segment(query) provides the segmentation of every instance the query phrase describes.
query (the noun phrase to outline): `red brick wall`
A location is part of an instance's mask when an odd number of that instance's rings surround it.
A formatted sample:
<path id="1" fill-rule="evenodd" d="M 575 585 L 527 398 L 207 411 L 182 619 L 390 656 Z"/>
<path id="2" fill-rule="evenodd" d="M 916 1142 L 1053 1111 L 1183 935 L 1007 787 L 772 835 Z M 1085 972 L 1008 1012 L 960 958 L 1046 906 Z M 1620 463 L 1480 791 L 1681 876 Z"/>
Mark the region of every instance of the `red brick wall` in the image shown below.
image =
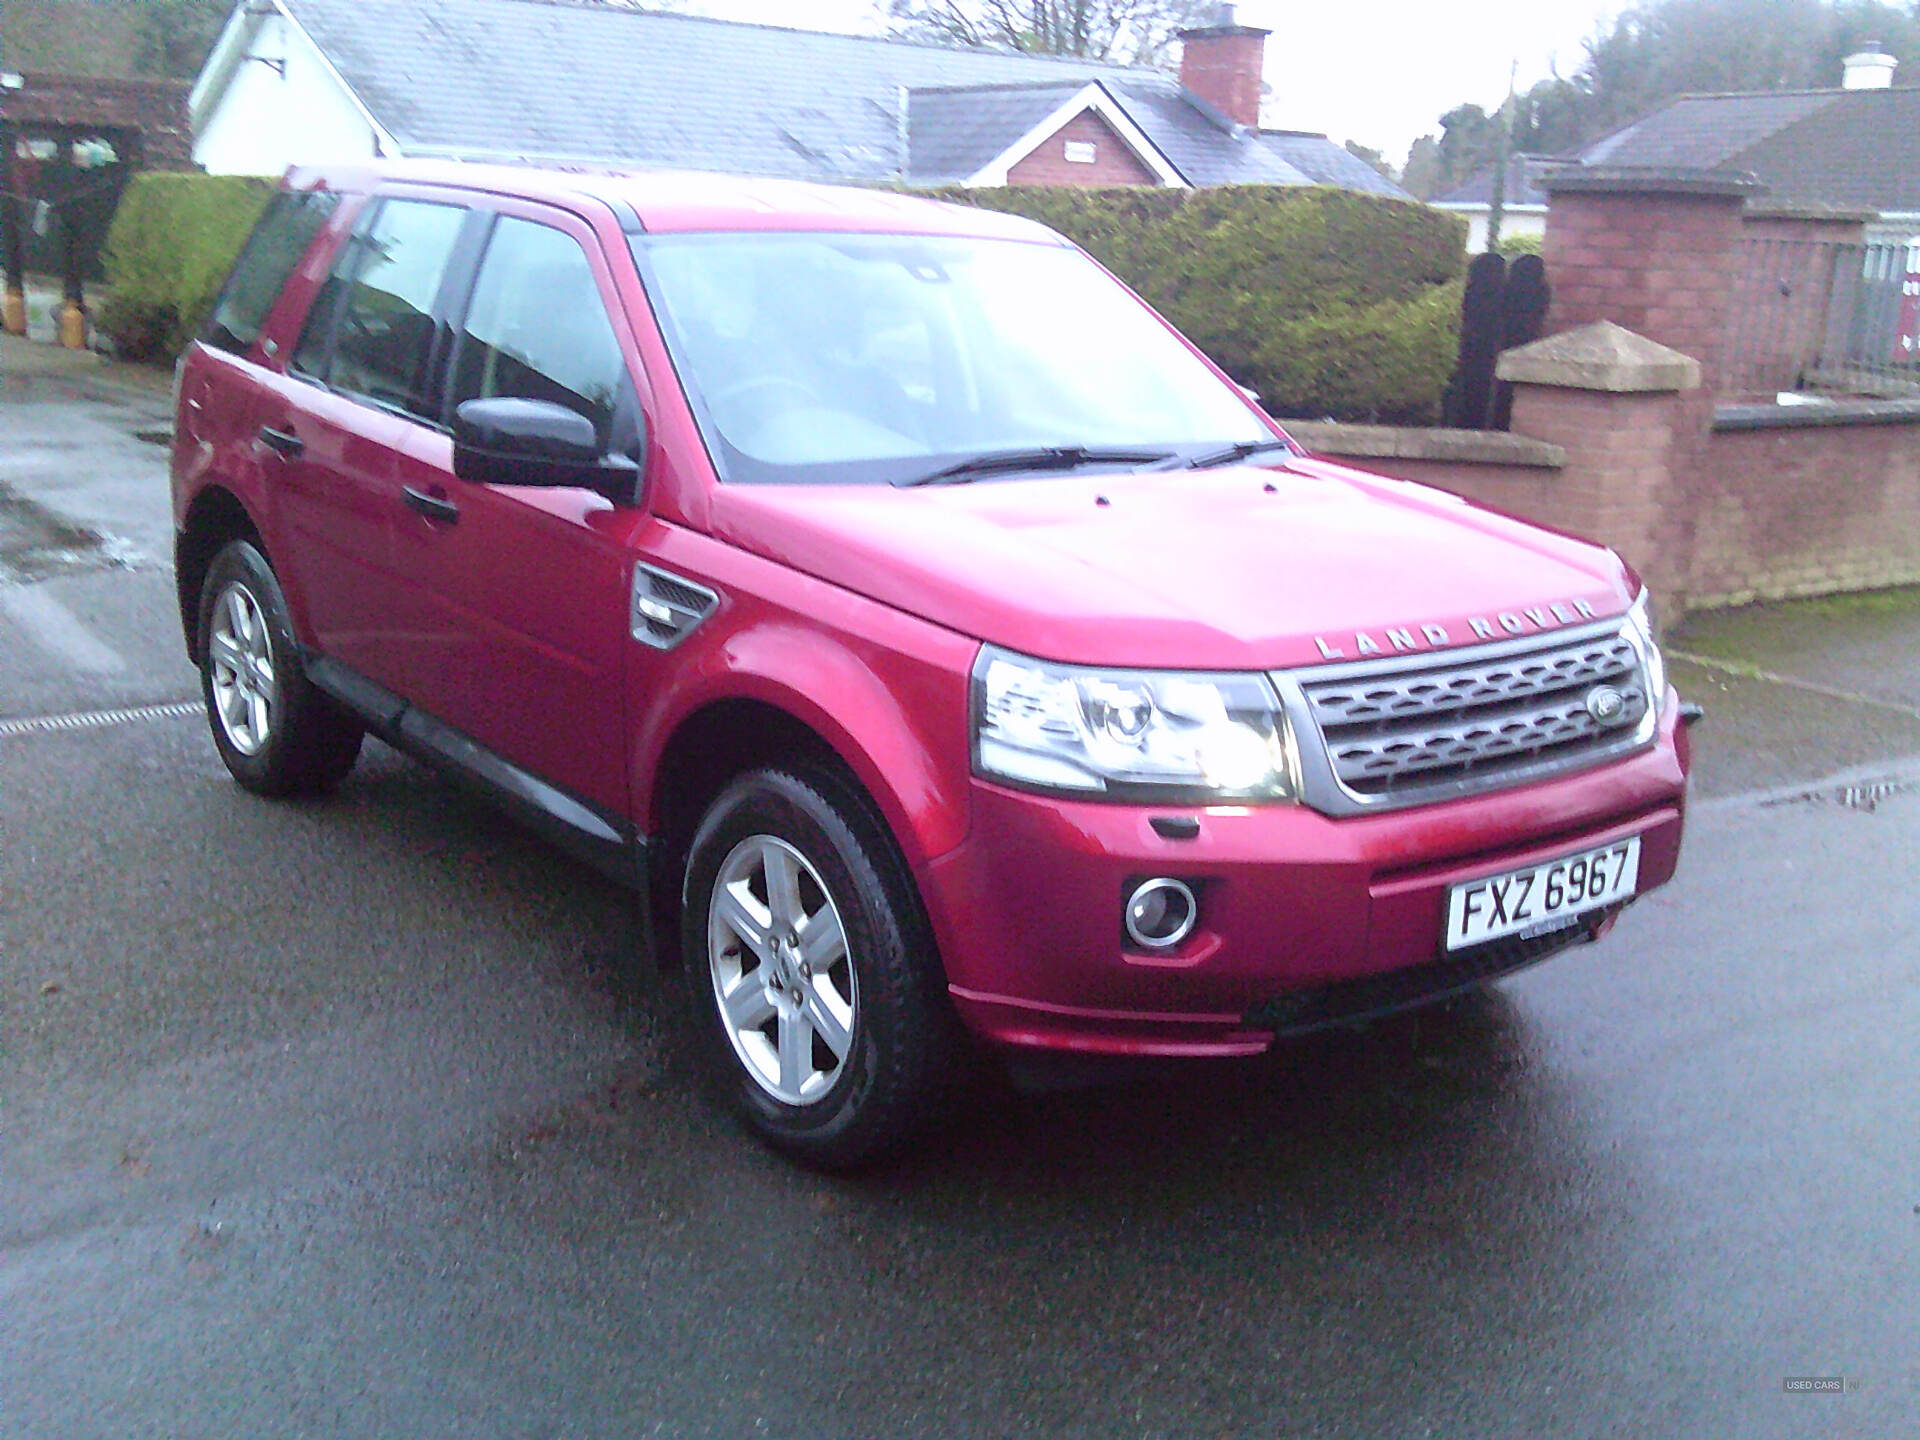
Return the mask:
<path id="1" fill-rule="evenodd" d="M 1552 194 L 1542 255 L 1554 293 L 1545 331 L 1550 334 L 1606 319 L 1700 361 L 1708 394 L 1716 390 L 1733 278 L 1730 255 L 1741 232 L 1741 200 L 1738 196 L 1561 192 Z"/>
<path id="2" fill-rule="evenodd" d="M 1693 486 L 1695 514 L 1689 593 L 1695 606 L 1738 604 L 1752 600 L 1920 583 L 1920 423 L 1790 428 L 1713 434 Z"/>
<path id="3" fill-rule="evenodd" d="M 1240 125 L 1258 128 L 1266 31 L 1247 26 L 1211 31 L 1192 31 L 1182 36 L 1181 83 Z"/>
<path id="4" fill-rule="evenodd" d="M 1677 427 L 1685 412 L 1673 394 L 1622 394 L 1522 385 L 1516 391 L 1512 433 L 1562 446 L 1567 455 L 1563 468 L 1368 457 L 1342 461 L 1355 467 L 1433 485 L 1537 524 L 1602 542 L 1621 552 L 1664 597 L 1686 587 L 1687 506 L 1671 490 L 1674 456 L 1686 437 Z"/>
<path id="5" fill-rule="evenodd" d="M 1761 213 L 1743 214 L 1740 232 L 1741 239 L 1774 239 L 1798 241 L 1822 241 L 1859 244 L 1864 238 L 1865 221 L 1857 218 L 1836 218 L 1814 214 Z"/>
<path id="6" fill-rule="evenodd" d="M 1808 215 L 1750 214 L 1744 218 L 1731 266 L 1734 278 L 1730 301 L 1728 344 L 1721 370 L 1721 398 L 1771 400 L 1777 391 L 1800 388 L 1806 373 L 1819 367 L 1829 350 L 1828 307 L 1839 266 L 1859 268 L 1858 253 L 1844 248 L 1862 243 L 1864 222 Z"/>
<path id="7" fill-rule="evenodd" d="M 1804 424 L 1761 430 L 1715 431 L 1715 375 L 1723 357 L 1730 306 L 1750 302 L 1739 242 L 1745 237 L 1857 240 L 1857 224 L 1764 217 L 1743 228 L 1741 199 L 1690 193 L 1559 192 L 1551 198 L 1545 258 L 1554 293 L 1548 333 L 1607 319 L 1698 359 L 1705 384 L 1680 393 L 1624 393 L 1523 384 L 1516 388 L 1511 433 L 1563 447 L 1563 469 L 1362 457 L 1347 463 L 1435 485 L 1549 526 L 1602 541 L 1618 550 L 1654 587 L 1670 620 L 1688 609 L 1920 582 L 1920 419 L 1896 423 Z M 1778 343 L 1792 348 L 1808 339 L 1783 320 Z M 1823 277 L 1816 268 L 1792 281 L 1818 289 Z"/>
<path id="8" fill-rule="evenodd" d="M 1107 122 L 1093 110 L 1081 112 L 1009 169 L 1007 183 L 1016 186 L 1067 186 L 1096 187 L 1158 184 L 1157 177 L 1133 152 Z M 1093 143 L 1096 148 L 1096 161 L 1091 164 L 1066 161 L 1065 144 L 1069 141 Z"/>
<path id="9" fill-rule="evenodd" d="M 1920 582 L 1920 422 L 1814 426 L 1693 436 L 1694 407 L 1684 395 L 1626 394 L 1521 386 L 1516 393 L 1513 433 L 1560 444 L 1567 453 L 1563 469 L 1370 456 L 1342 459 L 1336 443 L 1320 445 L 1329 457 L 1357 468 L 1437 486 L 1520 518 L 1606 543 L 1625 557 L 1655 590 L 1668 621 L 1690 609 Z"/>

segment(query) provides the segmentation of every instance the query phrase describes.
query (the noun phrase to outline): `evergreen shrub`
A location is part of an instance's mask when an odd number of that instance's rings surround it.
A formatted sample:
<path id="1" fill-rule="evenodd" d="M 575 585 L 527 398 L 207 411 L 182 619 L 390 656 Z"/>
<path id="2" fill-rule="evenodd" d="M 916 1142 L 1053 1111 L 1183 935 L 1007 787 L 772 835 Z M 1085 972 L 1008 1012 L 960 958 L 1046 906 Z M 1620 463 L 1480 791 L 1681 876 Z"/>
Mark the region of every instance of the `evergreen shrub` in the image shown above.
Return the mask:
<path id="1" fill-rule="evenodd" d="M 243 177 L 157 172 L 138 175 L 126 187 L 109 232 L 104 254 L 108 293 L 97 319 L 123 357 L 148 360 L 170 359 L 182 349 L 210 312 L 233 261 L 273 191 L 272 182 Z"/>
<path id="2" fill-rule="evenodd" d="M 1026 216 L 1061 232 L 1103 263 L 1205 350 L 1236 381 L 1257 391 L 1274 415 L 1432 425 L 1455 362 L 1464 261 L 1464 221 L 1420 204 L 1326 187 L 1240 186 L 1196 190 L 1028 188 L 943 191 L 942 198 Z"/>

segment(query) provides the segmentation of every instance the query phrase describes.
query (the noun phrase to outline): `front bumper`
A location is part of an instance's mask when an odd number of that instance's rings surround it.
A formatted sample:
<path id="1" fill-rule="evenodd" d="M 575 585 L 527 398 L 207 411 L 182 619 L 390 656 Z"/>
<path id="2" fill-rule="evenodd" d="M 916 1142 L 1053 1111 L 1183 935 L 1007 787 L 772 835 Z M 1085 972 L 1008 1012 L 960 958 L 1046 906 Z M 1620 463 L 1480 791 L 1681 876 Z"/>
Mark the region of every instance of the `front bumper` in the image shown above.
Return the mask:
<path id="1" fill-rule="evenodd" d="M 1533 864 L 1634 834 L 1642 837 L 1638 894 L 1665 883 L 1675 871 L 1683 825 L 1688 747 L 1676 700 L 1669 694 L 1655 743 L 1645 751 L 1592 770 L 1489 795 L 1376 815 L 1334 819 L 1299 806 L 1136 807 L 1043 798 L 975 780 L 969 839 L 919 874 L 956 1007 L 964 1021 L 988 1040 L 1016 1046 L 1135 1055 L 1245 1055 L 1268 1049 L 1276 1035 L 1422 1002 L 1503 973 L 1605 929 L 1618 909 L 1587 916 L 1581 929 L 1517 946 L 1503 942 L 1449 955 L 1441 949 L 1447 891 L 1461 880 Z M 1137 882 L 1160 874 L 1186 880 L 1199 895 L 1200 921 L 1193 934 L 1170 952 L 1145 954 L 1123 936 L 1121 902 Z M 1150 822 L 1172 814 L 1199 820 L 1193 839 L 1165 839 Z"/>

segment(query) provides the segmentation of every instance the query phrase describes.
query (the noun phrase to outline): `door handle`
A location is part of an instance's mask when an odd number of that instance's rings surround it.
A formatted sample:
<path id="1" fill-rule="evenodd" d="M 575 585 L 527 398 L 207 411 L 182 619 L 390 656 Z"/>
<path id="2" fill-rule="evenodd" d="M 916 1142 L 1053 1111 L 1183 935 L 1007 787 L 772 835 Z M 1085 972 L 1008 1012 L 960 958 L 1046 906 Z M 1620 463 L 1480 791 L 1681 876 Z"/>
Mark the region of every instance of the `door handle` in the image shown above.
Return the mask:
<path id="1" fill-rule="evenodd" d="M 403 486 L 404 499 L 407 506 L 428 519 L 451 523 L 457 521 L 460 513 L 458 505 L 443 496 L 427 493 L 410 486 Z"/>
<path id="2" fill-rule="evenodd" d="M 281 455 L 290 458 L 298 457 L 304 450 L 304 443 L 298 435 L 290 430 L 282 430 L 264 426 L 258 432 L 259 440 Z"/>

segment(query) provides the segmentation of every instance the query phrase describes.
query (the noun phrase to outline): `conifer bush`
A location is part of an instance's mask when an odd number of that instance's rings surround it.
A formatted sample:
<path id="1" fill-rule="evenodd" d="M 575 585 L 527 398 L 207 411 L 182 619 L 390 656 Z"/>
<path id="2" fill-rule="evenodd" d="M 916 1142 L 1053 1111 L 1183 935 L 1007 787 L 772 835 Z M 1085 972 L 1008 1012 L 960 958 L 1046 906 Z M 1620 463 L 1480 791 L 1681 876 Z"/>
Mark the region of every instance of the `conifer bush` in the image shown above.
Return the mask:
<path id="1" fill-rule="evenodd" d="M 103 249 L 108 293 L 97 319 L 123 357 L 143 360 L 169 360 L 181 350 L 211 312 L 230 267 L 272 192 L 271 182 L 243 177 L 154 172 L 138 175 L 126 186 Z"/>
<path id="2" fill-rule="evenodd" d="M 1464 261 L 1464 224 L 1460 219 L 1416 203 L 1322 187 L 1242 186 L 1198 190 L 1010 188 L 944 191 L 943 198 L 1026 216 L 1059 231 L 1098 259 L 1191 338 L 1238 382 L 1259 392 L 1271 414 L 1410 424 L 1434 424 L 1455 359 Z"/>

